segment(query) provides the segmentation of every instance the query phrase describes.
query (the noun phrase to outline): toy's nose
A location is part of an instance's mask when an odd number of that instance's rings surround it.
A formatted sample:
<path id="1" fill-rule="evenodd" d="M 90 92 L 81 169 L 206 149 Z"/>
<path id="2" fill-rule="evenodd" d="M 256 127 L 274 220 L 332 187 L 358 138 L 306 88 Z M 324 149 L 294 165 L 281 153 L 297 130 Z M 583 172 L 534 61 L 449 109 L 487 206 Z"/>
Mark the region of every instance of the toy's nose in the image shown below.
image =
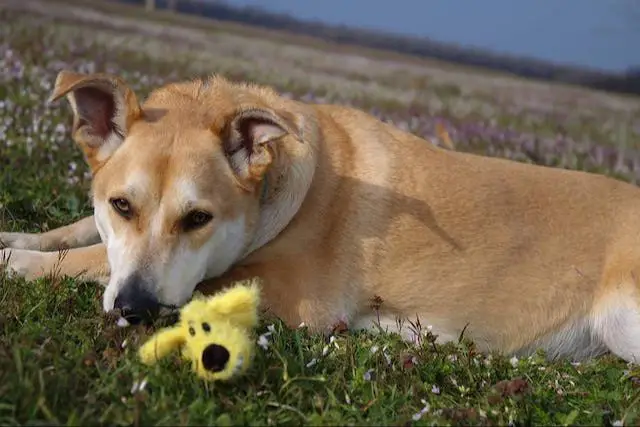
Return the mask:
<path id="1" fill-rule="evenodd" d="M 159 305 L 157 300 L 141 285 L 141 280 L 136 276 L 135 276 L 126 281 L 114 302 L 114 308 L 119 309 L 122 317 L 132 324 L 137 324 L 151 321 L 157 314 L 159 310 Z"/>
<path id="2" fill-rule="evenodd" d="M 214 372 L 218 372 L 223 371 L 228 361 L 230 356 L 228 351 L 225 347 L 215 344 L 209 344 L 204 350 L 202 354 L 202 359 L 203 365 L 206 370 Z"/>

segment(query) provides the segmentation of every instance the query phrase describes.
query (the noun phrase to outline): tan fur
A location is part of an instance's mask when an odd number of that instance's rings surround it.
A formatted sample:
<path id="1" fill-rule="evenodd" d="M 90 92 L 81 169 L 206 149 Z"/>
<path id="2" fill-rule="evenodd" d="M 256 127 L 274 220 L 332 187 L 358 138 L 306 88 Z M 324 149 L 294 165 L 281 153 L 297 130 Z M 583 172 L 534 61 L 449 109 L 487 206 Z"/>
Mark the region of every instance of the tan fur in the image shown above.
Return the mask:
<path id="1" fill-rule="evenodd" d="M 75 120 L 75 136 L 94 171 L 93 193 L 96 204 L 119 193 L 131 198 L 137 217 L 123 222 L 111 209 L 108 214 L 114 231 L 139 266 L 171 261 L 174 247 L 183 241 L 195 252 L 208 243 L 218 228 L 235 222 L 244 224 L 241 250 L 230 268 L 205 276 L 198 289 L 212 293 L 233 280 L 257 276 L 263 278 L 264 306 L 292 326 L 302 323 L 323 331 L 342 321 L 357 327 L 370 327 L 370 321 L 379 316 L 389 325 L 396 316 L 430 326 L 444 340 L 457 338 L 462 330 L 483 349 L 526 355 L 540 346 L 553 356 L 592 357 L 608 349 L 632 362 L 640 358 L 640 309 L 637 279 L 640 265 L 640 192 L 636 187 L 604 176 L 538 166 L 441 149 L 358 110 L 336 105 L 310 105 L 282 98 L 269 88 L 232 83 L 220 77 L 168 85 L 153 92 L 141 106 L 123 82 L 111 77 L 72 75 L 60 76 L 53 97 L 71 93 L 74 85 L 96 85 L 117 95 L 123 144 L 109 149 L 107 158 L 97 159 L 95 138 L 89 145 Z M 97 233 L 83 222 L 41 235 L 0 234 L 19 261 L 13 270 L 32 278 L 51 267 L 55 252 L 33 252 L 28 249 L 52 250 L 58 243 L 72 246 L 93 243 Z M 249 134 L 256 140 L 254 156 L 227 158 L 224 153 L 229 137 L 224 130 L 245 111 L 253 110 L 278 123 L 263 127 L 260 116 Z M 106 283 L 110 277 L 106 251 L 99 245 L 71 250 L 59 266 L 62 274 L 83 274 Z M 199 198 L 193 203 L 216 214 L 211 225 L 188 235 L 176 228 L 184 209 L 184 181 L 191 185 Z M 384 301 L 375 316 L 370 303 L 376 296 Z M 267 182 L 265 197 L 261 197 L 263 178 Z M 163 286 L 188 286 L 178 282 Z"/>

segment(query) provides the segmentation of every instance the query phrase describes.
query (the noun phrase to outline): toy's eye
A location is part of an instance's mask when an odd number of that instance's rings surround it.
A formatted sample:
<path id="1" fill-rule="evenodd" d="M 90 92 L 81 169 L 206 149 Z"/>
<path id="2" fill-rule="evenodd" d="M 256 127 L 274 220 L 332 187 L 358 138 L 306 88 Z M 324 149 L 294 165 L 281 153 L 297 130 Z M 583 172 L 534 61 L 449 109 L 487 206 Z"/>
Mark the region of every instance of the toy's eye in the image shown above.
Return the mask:
<path id="1" fill-rule="evenodd" d="M 203 323 L 202 324 L 202 329 L 206 332 L 210 332 L 211 329 L 209 324 L 205 322 Z"/>
<path id="2" fill-rule="evenodd" d="M 188 329 L 190 335 L 193 336 L 195 336 L 195 329 L 193 327 L 189 327 L 189 331 Z"/>

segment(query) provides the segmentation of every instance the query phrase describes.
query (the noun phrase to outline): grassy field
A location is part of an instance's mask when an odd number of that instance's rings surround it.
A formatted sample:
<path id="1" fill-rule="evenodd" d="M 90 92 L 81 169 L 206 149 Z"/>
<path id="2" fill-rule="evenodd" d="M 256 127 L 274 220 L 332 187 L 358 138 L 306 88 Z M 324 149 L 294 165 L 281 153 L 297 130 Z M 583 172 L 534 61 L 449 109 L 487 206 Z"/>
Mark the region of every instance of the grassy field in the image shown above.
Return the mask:
<path id="1" fill-rule="evenodd" d="M 272 37 L 238 26 L 227 26 L 180 17 L 127 15 L 127 7 L 91 7 L 77 0 L 60 9 L 57 1 L 7 0 L 0 3 L 0 229 L 4 231 L 40 231 L 66 224 L 92 212 L 87 195 L 90 178 L 80 152 L 69 138 L 70 114 L 66 105 L 45 105 L 57 73 L 62 67 L 84 72 L 105 71 L 121 74 L 142 96 L 156 84 L 220 71 L 231 78 L 271 84 L 290 96 L 311 101 L 330 101 L 356 105 L 403 128 L 438 142 L 434 135 L 435 123 L 443 123 L 461 150 L 607 174 L 635 183 L 640 176 L 640 99 L 524 80 L 393 55 L 361 53 L 352 49 L 296 42 L 294 38 Z M 457 344 L 435 345 L 431 334 L 419 348 L 409 347 L 394 336 L 342 333 L 328 341 L 303 329 L 287 330 L 276 320 L 264 319 L 255 335 L 268 333 L 268 347 L 259 347 L 255 363 L 248 374 L 234 383 L 210 385 L 199 382 L 177 358 L 169 358 L 157 368 L 146 368 L 136 359 L 135 349 L 154 328 L 117 328 L 114 319 L 101 313 L 101 290 L 97 285 L 57 276 L 30 282 L 0 277 L 0 424 L 110 424 L 225 425 L 229 424 L 416 425 L 478 424 L 630 425 L 640 423 L 640 369 L 609 356 L 585 364 L 549 363 L 541 355 L 521 360 L 475 353 L 473 344 L 463 339 Z"/>

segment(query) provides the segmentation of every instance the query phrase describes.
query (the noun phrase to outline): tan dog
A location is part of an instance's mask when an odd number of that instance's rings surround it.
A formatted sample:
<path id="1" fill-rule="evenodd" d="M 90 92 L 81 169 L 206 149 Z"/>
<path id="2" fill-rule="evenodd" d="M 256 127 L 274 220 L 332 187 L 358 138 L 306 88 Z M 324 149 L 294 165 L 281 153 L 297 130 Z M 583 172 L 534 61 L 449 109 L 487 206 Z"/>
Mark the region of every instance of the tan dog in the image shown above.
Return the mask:
<path id="1" fill-rule="evenodd" d="M 220 77 L 168 85 L 158 89 L 141 105 L 126 84 L 114 76 L 60 73 L 51 99 L 67 96 L 74 113 L 73 137 L 84 152 L 94 175 L 92 190 L 96 216 L 40 235 L 5 233 L 0 236 L 10 248 L 9 269 L 32 279 L 57 267 L 61 273 L 105 282 L 104 309 L 120 308 L 124 314 L 141 316 L 163 305 L 183 306 L 198 284 L 209 293 L 237 278 L 262 277 L 264 306 L 292 326 L 303 323 L 322 331 L 344 321 L 352 328 L 371 328 L 379 314 L 382 327 L 396 328 L 398 317 L 430 325 L 442 341 L 457 339 L 462 330 L 482 349 L 525 355 L 542 346 L 550 356 L 591 357 L 609 350 L 631 362 L 640 359 L 640 297 L 637 279 L 640 265 L 640 192 L 635 186 L 602 176 L 444 150 L 357 110 L 340 106 L 310 105 L 282 98 L 271 89 L 228 82 Z M 58 264 L 57 247 L 72 247 Z M 372 299 L 383 300 L 377 315 L 371 308 Z M 406 323 L 400 332 L 408 339 L 415 338 Z"/>

